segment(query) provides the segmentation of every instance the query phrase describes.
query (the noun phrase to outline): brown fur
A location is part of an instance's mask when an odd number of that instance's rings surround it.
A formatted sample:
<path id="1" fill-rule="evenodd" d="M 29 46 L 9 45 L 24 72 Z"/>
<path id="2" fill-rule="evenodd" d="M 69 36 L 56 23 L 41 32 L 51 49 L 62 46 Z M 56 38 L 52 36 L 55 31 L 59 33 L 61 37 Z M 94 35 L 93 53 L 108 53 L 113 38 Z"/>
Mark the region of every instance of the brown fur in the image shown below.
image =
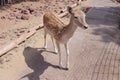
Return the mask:
<path id="1" fill-rule="evenodd" d="M 45 25 L 44 26 L 52 33 L 53 33 L 55 40 L 56 38 L 59 42 L 61 39 L 62 35 L 68 32 L 68 27 L 69 29 L 68 25 L 64 24 L 55 14 L 50 12 L 51 13 L 47 13 L 44 15 L 44 19 L 43 22 Z M 46 25 L 46 23 L 47 23 L 47 24 Z"/>

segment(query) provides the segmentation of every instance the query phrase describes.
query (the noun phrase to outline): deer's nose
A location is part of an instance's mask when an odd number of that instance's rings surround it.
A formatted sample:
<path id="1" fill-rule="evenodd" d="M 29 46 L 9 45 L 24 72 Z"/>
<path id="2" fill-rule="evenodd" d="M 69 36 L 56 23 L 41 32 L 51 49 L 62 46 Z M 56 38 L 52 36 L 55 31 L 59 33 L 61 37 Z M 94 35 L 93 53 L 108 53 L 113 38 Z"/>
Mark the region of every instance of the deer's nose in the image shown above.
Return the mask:
<path id="1" fill-rule="evenodd" d="M 89 27 L 85 26 L 83 27 L 86 29 Z"/>

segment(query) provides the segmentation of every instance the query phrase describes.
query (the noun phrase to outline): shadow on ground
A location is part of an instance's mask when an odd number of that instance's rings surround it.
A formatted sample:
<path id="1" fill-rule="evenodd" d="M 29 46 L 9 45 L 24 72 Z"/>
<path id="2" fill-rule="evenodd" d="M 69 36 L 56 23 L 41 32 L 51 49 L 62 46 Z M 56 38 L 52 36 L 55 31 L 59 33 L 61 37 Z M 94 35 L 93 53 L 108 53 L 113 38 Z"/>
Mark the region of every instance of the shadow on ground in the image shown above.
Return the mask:
<path id="1" fill-rule="evenodd" d="M 95 7 L 91 9 L 89 13 L 88 11 L 87 18 L 87 20 L 88 24 L 99 25 L 97 26 L 93 26 L 96 27 L 97 27 L 100 25 L 111 25 L 109 26 L 113 25 L 118 24 L 120 23 L 120 7 Z"/>
<path id="2" fill-rule="evenodd" d="M 88 12 L 87 16 L 87 20 L 88 24 L 92 27 L 90 28 L 93 28 L 92 34 L 96 35 L 101 36 L 102 41 L 101 39 L 101 41 L 106 42 L 114 42 L 120 45 L 120 7 L 97 7 L 93 8 L 90 12 Z"/>
<path id="3" fill-rule="evenodd" d="M 50 66 L 54 68 L 60 68 L 56 65 L 54 65 L 45 61 L 43 55 L 42 57 L 42 53 L 46 50 L 42 49 L 38 50 L 37 48 L 26 47 L 24 50 L 23 54 L 25 58 L 25 63 L 26 61 L 27 66 L 33 70 L 33 72 L 23 76 L 21 79 L 26 78 L 27 76 L 28 80 L 40 80 L 39 76 L 44 73 L 45 70 Z"/>

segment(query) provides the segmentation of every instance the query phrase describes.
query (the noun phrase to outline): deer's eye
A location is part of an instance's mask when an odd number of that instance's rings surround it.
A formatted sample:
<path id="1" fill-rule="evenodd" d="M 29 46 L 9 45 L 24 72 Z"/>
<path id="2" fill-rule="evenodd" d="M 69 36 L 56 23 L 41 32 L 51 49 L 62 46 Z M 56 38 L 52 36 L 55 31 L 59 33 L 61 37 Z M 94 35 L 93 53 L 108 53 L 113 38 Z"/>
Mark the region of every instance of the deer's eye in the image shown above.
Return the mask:
<path id="1" fill-rule="evenodd" d="M 78 17 L 73 17 L 76 19 L 78 19 Z"/>

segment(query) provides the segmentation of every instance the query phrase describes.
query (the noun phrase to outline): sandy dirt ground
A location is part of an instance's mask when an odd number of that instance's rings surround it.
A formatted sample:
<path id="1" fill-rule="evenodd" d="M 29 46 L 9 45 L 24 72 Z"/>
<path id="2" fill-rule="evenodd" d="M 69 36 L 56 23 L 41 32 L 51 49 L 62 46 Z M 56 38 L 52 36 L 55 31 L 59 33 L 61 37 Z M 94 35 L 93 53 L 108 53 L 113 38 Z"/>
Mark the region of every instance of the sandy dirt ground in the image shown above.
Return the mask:
<path id="1" fill-rule="evenodd" d="M 42 29 L 38 31 L 35 35 L 30 38 L 13 50 L 9 52 L 5 55 L 2 57 L 0 57 L 0 80 L 119 80 L 120 78 L 120 31 L 118 28 L 120 17 L 120 9 L 119 5 L 115 3 L 110 0 L 91 0 L 93 7 L 90 12 L 87 13 L 87 17 L 86 18 L 89 25 L 89 29 L 85 30 L 78 28 L 69 43 L 70 53 L 70 68 L 68 71 L 64 70 L 60 70 L 57 66 L 58 66 L 58 54 L 54 54 L 53 46 L 49 36 L 48 36 L 47 40 L 48 46 L 47 51 L 42 50 L 43 44 L 44 43 L 43 38 L 43 33 L 44 33 Z M 29 28 L 39 25 L 42 21 L 42 16 L 45 11 L 50 10 L 51 10 L 59 14 L 61 10 L 65 8 L 68 5 L 75 3 L 75 1 L 73 0 L 51 0 L 41 0 L 38 2 L 24 2 L 10 6 L 11 7 L 5 7 L 0 10 L 0 48 L 6 44 L 7 44 L 14 40 L 23 34 L 26 33 Z M 63 46 L 61 44 L 62 52 L 62 56 L 63 66 L 65 66 L 66 59 L 65 58 L 65 50 Z"/>

